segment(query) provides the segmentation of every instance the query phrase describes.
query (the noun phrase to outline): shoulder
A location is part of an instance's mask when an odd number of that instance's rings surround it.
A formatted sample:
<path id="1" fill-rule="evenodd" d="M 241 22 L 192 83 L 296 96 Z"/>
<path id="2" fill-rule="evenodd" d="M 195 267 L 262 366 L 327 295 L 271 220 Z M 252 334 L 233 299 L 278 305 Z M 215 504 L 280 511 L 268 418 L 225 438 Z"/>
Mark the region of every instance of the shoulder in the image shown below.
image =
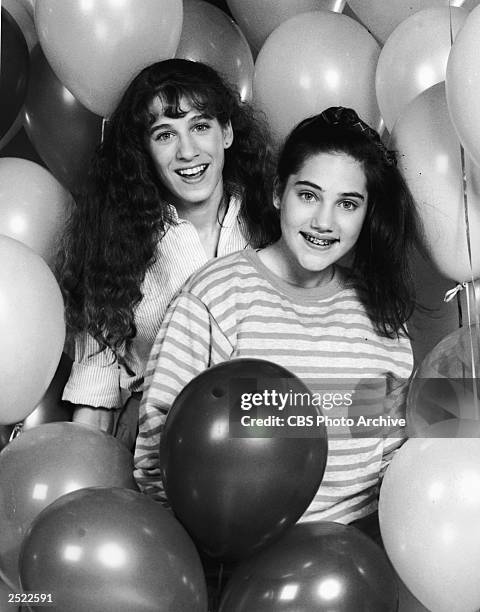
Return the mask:
<path id="1" fill-rule="evenodd" d="M 248 250 L 242 250 L 211 260 L 191 276 L 184 287 L 184 290 L 199 297 L 213 285 L 217 287 L 222 286 L 230 286 L 244 275 L 250 273 L 254 270 L 246 254 Z"/>

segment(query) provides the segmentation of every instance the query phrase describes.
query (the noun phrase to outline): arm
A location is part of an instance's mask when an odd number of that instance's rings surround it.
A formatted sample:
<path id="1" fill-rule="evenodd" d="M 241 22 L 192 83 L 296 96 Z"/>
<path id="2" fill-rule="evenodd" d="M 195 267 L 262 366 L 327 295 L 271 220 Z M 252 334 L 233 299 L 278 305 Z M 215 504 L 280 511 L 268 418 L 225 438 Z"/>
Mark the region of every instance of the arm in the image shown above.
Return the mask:
<path id="1" fill-rule="evenodd" d="M 64 390 L 62 399 L 74 405 L 73 421 L 89 425 L 103 430 L 112 433 L 114 421 L 114 409 L 122 406 L 122 400 L 120 388 L 120 369 L 115 353 L 107 347 L 102 351 L 97 341 L 86 333 L 76 336 L 75 341 L 75 356 L 70 375 Z"/>
<path id="2" fill-rule="evenodd" d="M 232 347 L 203 303 L 190 293 L 181 293 L 170 306 L 151 352 L 146 372 L 143 398 L 140 406 L 139 429 L 136 445 L 134 463 L 134 476 L 141 491 L 160 501 L 166 501 L 161 476 L 159 452 L 162 431 L 169 410 L 180 391 L 197 375 L 212 365 L 221 361 L 228 360 L 232 352 Z"/>

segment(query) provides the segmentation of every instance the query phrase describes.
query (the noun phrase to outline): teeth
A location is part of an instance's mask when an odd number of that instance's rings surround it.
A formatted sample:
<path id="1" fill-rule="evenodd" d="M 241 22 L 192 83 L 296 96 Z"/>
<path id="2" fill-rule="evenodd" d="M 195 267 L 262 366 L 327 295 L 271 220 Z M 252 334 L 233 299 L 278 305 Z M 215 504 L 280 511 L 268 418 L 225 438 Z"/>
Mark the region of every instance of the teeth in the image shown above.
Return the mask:
<path id="1" fill-rule="evenodd" d="M 188 177 L 196 175 L 204 171 L 207 166 L 206 164 L 204 164 L 191 168 L 187 168 L 179 170 L 176 172 L 182 176 L 188 176 Z"/>
<path id="2" fill-rule="evenodd" d="M 320 246 L 327 246 L 331 244 L 336 241 L 333 239 L 323 239 L 317 238 L 308 234 L 303 234 L 306 240 L 313 244 Z"/>

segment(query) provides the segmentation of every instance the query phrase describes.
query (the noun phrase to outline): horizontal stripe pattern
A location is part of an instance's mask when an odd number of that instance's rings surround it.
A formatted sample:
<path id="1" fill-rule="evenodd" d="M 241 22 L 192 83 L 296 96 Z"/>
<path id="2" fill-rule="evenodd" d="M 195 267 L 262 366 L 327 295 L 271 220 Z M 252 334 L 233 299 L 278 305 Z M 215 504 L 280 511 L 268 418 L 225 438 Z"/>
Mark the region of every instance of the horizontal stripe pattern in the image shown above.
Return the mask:
<path id="1" fill-rule="evenodd" d="M 263 358 L 281 365 L 305 381 L 312 391 L 324 389 L 338 381 L 347 389 L 350 384 L 358 391 L 359 405 L 365 414 L 388 414 L 399 417 L 405 414 L 406 382 L 411 374 L 413 363 L 411 347 L 408 338 L 388 339 L 378 335 L 353 289 L 346 287 L 340 271 L 329 285 L 315 290 L 295 288 L 268 274 L 255 251 L 242 251 L 208 264 L 190 279 L 170 307 L 153 348 L 147 369 L 144 394 L 140 409 L 140 431 L 135 454 L 135 475 L 140 488 L 157 499 L 164 499 L 162 483 L 158 476 L 160 438 L 163 424 L 175 398 L 185 385 L 204 369 L 233 358 Z M 403 430 L 390 440 L 381 437 L 353 438 L 330 431 L 328 460 L 323 481 L 314 499 L 301 520 L 335 520 L 349 523 L 376 510 L 379 481 L 394 452 L 403 443 Z"/>
<path id="2" fill-rule="evenodd" d="M 142 390 L 144 372 L 151 349 L 168 306 L 172 299 L 190 276 L 205 264 L 208 260 L 195 227 L 188 221 L 179 219 L 173 206 L 171 211 L 179 223 L 170 226 L 158 245 L 156 260 L 147 270 L 142 287 L 143 298 L 135 312 L 136 336 L 127 352 L 124 347 L 118 353 L 118 359 L 110 348 L 100 352 L 99 344 L 88 334 L 80 334 L 75 341 L 75 350 L 73 367 L 63 395 L 63 400 L 95 407 L 117 408 L 121 406 L 130 393 Z M 232 198 L 220 232 L 218 247 L 218 257 L 246 248 L 247 244 L 238 216 L 240 205 L 239 199 Z"/>

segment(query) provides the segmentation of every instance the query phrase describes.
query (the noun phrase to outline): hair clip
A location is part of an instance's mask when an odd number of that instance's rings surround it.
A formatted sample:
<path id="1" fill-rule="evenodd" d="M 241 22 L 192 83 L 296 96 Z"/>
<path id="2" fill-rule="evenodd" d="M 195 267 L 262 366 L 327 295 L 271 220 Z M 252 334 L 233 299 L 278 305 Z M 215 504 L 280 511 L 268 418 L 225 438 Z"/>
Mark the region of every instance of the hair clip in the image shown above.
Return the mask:
<path id="1" fill-rule="evenodd" d="M 387 164 L 391 166 L 396 166 L 397 162 L 395 153 L 385 147 L 378 133 L 358 117 L 357 113 L 353 109 L 344 107 L 330 107 L 323 111 L 320 116 L 325 123 L 332 126 L 337 126 L 364 134 L 368 138 L 374 143 L 381 152 Z"/>

